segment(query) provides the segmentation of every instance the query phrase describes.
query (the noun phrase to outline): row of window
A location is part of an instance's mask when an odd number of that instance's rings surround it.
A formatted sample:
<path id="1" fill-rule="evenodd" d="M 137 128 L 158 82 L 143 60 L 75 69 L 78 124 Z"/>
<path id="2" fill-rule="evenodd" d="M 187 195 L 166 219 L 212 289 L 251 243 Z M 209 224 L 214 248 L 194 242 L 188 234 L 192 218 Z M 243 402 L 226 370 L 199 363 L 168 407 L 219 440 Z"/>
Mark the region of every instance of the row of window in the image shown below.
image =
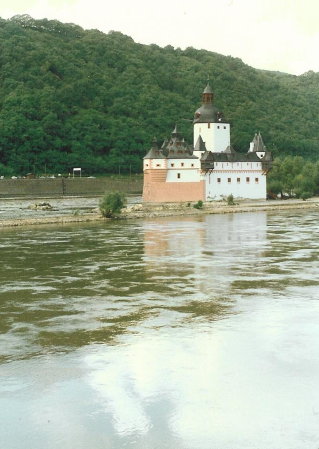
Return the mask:
<path id="1" fill-rule="evenodd" d="M 239 178 L 236 178 L 236 182 L 239 184 L 241 182 L 241 178 L 237 177 Z M 245 177 L 246 183 L 250 183 L 250 177 L 246 177 L 246 179 Z M 227 178 L 227 182 L 229 185 L 232 181 L 232 178 Z M 259 179 L 257 176 L 255 179 L 255 183 L 257 184 L 259 183 Z M 221 183 L 221 178 L 217 178 L 217 183 Z"/>
<path id="2" fill-rule="evenodd" d="M 217 129 L 221 129 L 221 126 L 219 125 L 218 124 Z M 223 125 L 223 129 L 226 129 L 228 127 L 224 126 Z M 209 129 L 211 124 L 209 123 L 208 123 L 208 127 Z M 200 130 L 201 132 L 201 129 Z"/>
<path id="3" fill-rule="evenodd" d="M 175 167 L 175 163 L 171 163 L 170 165 L 171 167 Z M 185 164 L 182 162 L 180 165 L 180 167 L 184 167 Z M 156 164 L 156 167 L 161 167 L 161 164 Z M 191 165 L 192 169 L 194 167 L 194 163 L 192 163 Z M 150 164 L 146 163 L 145 166 L 148 167 L 149 165 Z"/>
<path id="4" fill-rule="evenodd" d="M 223 169 L 224 165 L 228 167 L 229 166 L 233 167 L 236 164 L 232 163 L 221 163 L 215 162 L 215 167 L 220 167 L 220 165 Z M 246 163 L 246 166 L 249 167 L 249 166 L 252 167 L 254 163 Z M 244 163 L 241 162 L 240 164 L 238 161 L 237 166 L 238 167 L 243 166 Z M 256 161 L 257 167 L 259 167 L 257 166 L 261 163 L 257 162 Z"/>

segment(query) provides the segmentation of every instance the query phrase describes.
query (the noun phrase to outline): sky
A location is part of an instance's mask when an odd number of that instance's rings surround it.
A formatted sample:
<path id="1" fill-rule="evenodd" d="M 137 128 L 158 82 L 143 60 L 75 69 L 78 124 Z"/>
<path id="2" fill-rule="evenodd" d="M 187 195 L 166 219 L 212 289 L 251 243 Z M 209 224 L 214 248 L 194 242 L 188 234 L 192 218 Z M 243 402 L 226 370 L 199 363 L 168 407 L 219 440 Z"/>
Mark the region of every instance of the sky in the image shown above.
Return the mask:
<path id="1" fill-rule="evenodd" d="M 319 72 L 318 50 L 319 46 L 319 0 L 163 0 L 120 0 L 0 0 L 0 17 L 7 19 L 17 14 L 28 14 L 36 19 L 46 18 L 79 25 L 85 29 L 97 29 L 106 33 L 112 30 L 121 32 L 132 37 L 135 42 L 146 44 L 153 43 L 162 46 L 170 45 L 184 49 L 188 47 L 207 50 L 240 58 L 247 64 L 258 69 L 275 70 L 298 75 L 311 70 Z"/>

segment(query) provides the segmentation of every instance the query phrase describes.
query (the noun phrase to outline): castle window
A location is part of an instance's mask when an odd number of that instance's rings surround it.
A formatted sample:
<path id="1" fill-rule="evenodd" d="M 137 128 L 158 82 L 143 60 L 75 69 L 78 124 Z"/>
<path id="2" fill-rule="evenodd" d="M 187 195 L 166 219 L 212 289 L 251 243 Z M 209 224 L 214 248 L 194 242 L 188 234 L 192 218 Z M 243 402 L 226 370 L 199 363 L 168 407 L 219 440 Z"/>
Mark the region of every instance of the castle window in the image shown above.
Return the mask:
<path id="1" fill-rule="evenodd" d="M 246 177 L 246 183 L 249 183 L 250 182 L 250 178 L 248 177 Z"/>
<path id="2" fill-rule="evenodd" d="M 156 167 L 160 167 L 160 164 L 156 164 Z"/>
<path id="3" fill-rule="evenodd" d="M 177 178 L 180 179 L 181 178 L 181 174 L 179 173 L 177 173 Z"/>
<path id="4" fill-rule="evenodd" d="M 231 178 L 228 178 L 228 183 L 231 183 Z"/>
<path id="5" fill-rule="evenodd" d="M 240 183 L 240 178 L 237 178 L 237 183 Z"/>
<path id="6" fill-rule="evenodd" d="M 259 183 L 259 178 L 255 178 L 255 183 Z"/>
<path id="7" fill-rule="evenodd" d="M 210 128 L 210 123 L 208 123 L 208 128 Z"/>
<path id="8" fill-rule="evenodd" d="M 147 163 L 146 166 L 147 167 L 150 165 Z"/>
<path id="9" fill-rule="evenodd" d="M 224 129 L 226 129 L 226 126 L 224 126 Z"/>
<path id="10" fill-rule="evenodd" d="M 191 167 L 194 167 L 194 164 L 192 162 Z"/>
<path id="11" fill-rule="evenodd" d="M 174 167 L 174 163 L 171 163 L 171 167 Z"/>
<path id="12" fill-rule="evenodd" d="M 217 178 L 217 183 L 221 183 L 221 178 Z"/>
<path id="13" fill-rule="evenodd" d="M 218 124 L 217 129 L 220 129 L 220 126 Z"/>
<path id="14" fill-rule="evenodd" d="M 181 163 L 181 167 L 184 167 L 184 163 Z"/>

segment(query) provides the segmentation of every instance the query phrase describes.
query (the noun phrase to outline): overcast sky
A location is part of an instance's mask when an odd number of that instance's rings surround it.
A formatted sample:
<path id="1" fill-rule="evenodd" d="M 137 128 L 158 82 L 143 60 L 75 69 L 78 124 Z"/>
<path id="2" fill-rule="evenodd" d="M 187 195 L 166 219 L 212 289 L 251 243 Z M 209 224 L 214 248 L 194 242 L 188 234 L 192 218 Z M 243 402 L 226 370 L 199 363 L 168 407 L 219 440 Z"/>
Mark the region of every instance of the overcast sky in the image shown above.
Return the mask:
<path id="1" fill-rule="evenodd" d="M 296 74 L 300 74 L 310 70 L 319 72 L 319 4 L 318 0 L 164 0 L 40 0 L 0 0 L 0 17 L 7 19 L 16 14 L 28 14 L 35 18 L 46 18 L 75 23 L 86 29 L 96 28 L 104 32 L 115 30 L 131 36 L 136 42 L 148 44 L 153 43 L 163 46 L 170 45 L 184 49 L 189 46 L 199 49 L 203 48 L 212 51 L 241 58 L 244 62 L 256 68 L 281 71 Z"/>

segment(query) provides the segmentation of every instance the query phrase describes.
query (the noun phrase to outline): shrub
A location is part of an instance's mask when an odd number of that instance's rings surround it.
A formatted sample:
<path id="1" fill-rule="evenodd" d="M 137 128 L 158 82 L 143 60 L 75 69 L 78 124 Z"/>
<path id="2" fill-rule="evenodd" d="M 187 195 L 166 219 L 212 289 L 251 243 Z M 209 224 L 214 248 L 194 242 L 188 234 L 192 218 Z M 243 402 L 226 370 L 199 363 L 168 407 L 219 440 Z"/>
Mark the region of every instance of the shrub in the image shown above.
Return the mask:
<path id="1" fill-rule="evenodd" d="M 112 193 L 105 194 L 105 195 L 101 200 L 99 204 L 99 208 L 101 213 L 103 217 L 110 218 L 112 218 L 120 214 L 123 207 L 125 206 L 126 202 L 125 198 L 123 194 L 119 192 L 110 192 Z"/>
<path id="2" fill-rule="evenodd" d="M 301 192 L 300 197 L 304 202 L 307 199 L 312 197 L 312 194 L 310 192 L 304 191 L 305 192 Z"/>
<path id="3" fill-rule="evenodd" d="M 197 209 L 202 209 L 203 207 L 203 201 L 201 200 L 199 200 L 193 207 Z"/>
<path id="4" fill-rule="evenodd" d="M 231 205 L 235 205 L 234 198 L 232 194 L 231 194 L 227 196 L 227 204 L 231 206 Z"/>

